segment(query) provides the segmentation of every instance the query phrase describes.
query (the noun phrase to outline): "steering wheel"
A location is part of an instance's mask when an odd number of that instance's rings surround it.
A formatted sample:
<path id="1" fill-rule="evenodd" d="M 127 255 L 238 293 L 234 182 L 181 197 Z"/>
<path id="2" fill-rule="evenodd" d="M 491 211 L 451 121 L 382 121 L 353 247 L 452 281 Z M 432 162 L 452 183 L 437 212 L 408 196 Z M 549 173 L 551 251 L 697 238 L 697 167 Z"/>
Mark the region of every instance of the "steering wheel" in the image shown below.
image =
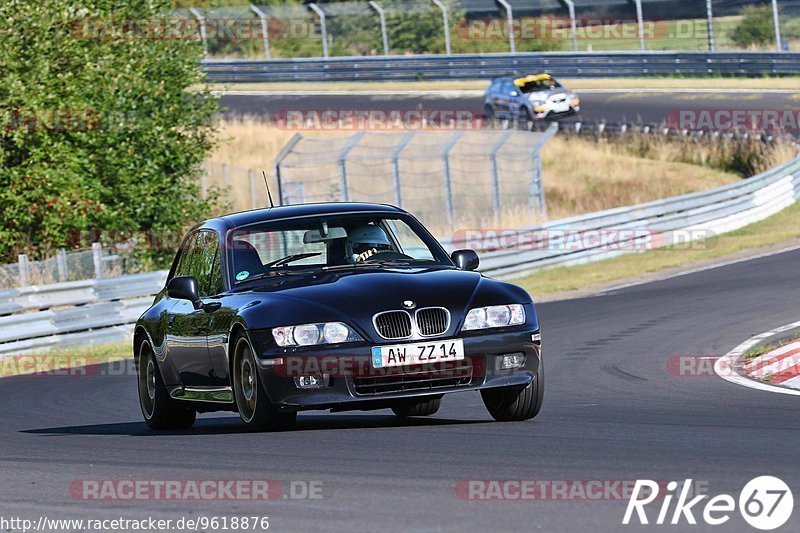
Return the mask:
<path id="1" fill-rule="evenodd" d="M 381 260 L 401 260 L 406 259 L 413 260 L 414 258 L 405 254 L 396 251 L 390 250 L 383 250 L 379 251 L 367 258 L 360 262 L 366 262 L 378 259 Z"/>

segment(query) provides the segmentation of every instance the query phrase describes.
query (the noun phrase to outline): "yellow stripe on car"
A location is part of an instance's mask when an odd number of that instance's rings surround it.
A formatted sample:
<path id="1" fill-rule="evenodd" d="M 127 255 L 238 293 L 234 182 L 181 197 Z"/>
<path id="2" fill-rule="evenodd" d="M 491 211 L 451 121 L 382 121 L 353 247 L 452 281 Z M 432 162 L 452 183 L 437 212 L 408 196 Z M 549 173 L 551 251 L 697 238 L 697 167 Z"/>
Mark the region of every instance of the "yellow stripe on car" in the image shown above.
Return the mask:
<path id="1" fill-rule="evenodd" d="M 532 75 L 520 78 L 514 79 L 514 84 L 519 87 L 521 87 L 528 83 L 538 81 L 546 80 L 550 80 L 551 76 L 548 74 L 540 74 L 538 75 Z"/>

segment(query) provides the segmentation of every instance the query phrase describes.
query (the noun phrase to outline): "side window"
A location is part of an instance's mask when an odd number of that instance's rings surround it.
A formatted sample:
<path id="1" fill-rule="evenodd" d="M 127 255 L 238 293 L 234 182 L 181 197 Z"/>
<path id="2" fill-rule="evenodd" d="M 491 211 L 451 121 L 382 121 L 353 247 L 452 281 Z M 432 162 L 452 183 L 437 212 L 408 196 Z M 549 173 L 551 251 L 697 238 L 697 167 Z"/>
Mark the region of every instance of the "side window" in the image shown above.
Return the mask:
<path id="1" fill-rule="evenodd" d="M 189 267 L 191 263 L 192 254 L 194 250 L 194 246 L 193 245 L 196 239 L 196 234 L 190 236 L 182 243 L 177 265 L 174 273 L 174 277 L 191 275 L 189 272 Z"/>
<path id="2" fill-rule="evenodd" d="M 209 296 L 219 294 L 224 291 L 224 286 L 222 274 L 219 244 L 214 234 L 216 246 L 216 250 L 212 264 L 209 286 Z"/>
<path id="3" fill-rule="evenodd" d="M 198 281 L 200 296 L 205 297 L 213 295 L 219 292 L 212 287 L 212 274 L 219 246 L 216 233 L 211 231 L 199 231 L 195 246 L 195 252 L 192 257 L 192 262 L 191 273 Z"/>

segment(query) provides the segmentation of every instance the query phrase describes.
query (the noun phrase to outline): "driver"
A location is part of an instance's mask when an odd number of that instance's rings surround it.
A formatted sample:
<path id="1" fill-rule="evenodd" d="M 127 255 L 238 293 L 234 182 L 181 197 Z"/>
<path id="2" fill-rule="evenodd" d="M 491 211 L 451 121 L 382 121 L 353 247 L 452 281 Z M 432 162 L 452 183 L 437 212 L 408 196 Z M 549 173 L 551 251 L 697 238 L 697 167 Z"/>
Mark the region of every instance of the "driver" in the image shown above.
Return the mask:
<path id="1" fill-rule="evenodd" d="M 353 263 L 363 261 L 378 253 L 392 250 L 391 242 L 382 228 L 374 225 L 363 225 L 357 227 L 349 232 L 346 242 L 346 252 L 348 260 Z"/>

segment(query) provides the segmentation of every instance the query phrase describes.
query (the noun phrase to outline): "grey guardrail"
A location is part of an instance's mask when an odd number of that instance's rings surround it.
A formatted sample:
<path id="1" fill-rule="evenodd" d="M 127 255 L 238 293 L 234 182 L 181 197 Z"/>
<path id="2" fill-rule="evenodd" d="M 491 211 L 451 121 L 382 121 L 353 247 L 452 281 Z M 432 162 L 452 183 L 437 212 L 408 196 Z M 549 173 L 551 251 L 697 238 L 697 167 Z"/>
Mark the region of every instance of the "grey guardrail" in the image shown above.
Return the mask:
<path id="1" fill-rule="evenodd" d="M 0 291 L 0 316 L 32 310 L 45 310 L 53 307 L 78 305 L 131 298 L 154 294 L 163 287 L 168 271 L 156 271 L 147 273 L 100 279 L 94 279 L 17 288 Z"/>
<path id="2" fill-rule="evenodd" d="M 739 182 L 713 189 L 627 207 L 618 208 L 555 221 L 540 225 L 491 233 L 465 230 L 456 240 L 450 239 L 443 240 L 443 245 L 450 250 L 461 248 L 477 248 L 481 258 L 481 271 L 487 275 L 503 277 L 517 277 L 537 269 L 571 265 L 601 260 L 624 254 L 686 242 L 694 242 L 740 228 L 773 215 L 800 199 L 800 157 L 768 171 Z M 597 243 L 593 246 L 572 247 L 569 242 L 585 243 L 591 240 Z M 493 248 L 480 249 L 490 242 Z"/>
<path id="3" fill-rule="evenodd" d="M 207 60 L 203 62 L 210 82 L 227 83 L 239 82 L 398 81 L 486 79 L 506 75 L 545 71 L 562 77 L 687 76 L 727 75 L 732 76 L 795 75 L 800 73 L 800 53 L 784 52 L 693 52 L 654 51 L 650 52 L 546 52 L 507 54 L 478 54 L 315 58 L 260 60 Z"/>
<path id="4" fill-rule="evenodd" d="M 800 199 L 800 157 L 754 177 L 714 189 L 651 202 L 573 217 L 526 228 L 508 230 L 513 245 L 486 250 L 472 244 L 468 232 L 460 239 L 443 239 L 442 244 L 449 250 L 466 247 L 478 248 L 481 256 L 481 272 L 491 276 L 516 277 L 540 269 L 589 262 L 731 231 L 771 216 Z M 131 336 L 131 326 L 152 301 L 152 296 L 164 286 L 167 271 L 159 271 L 145 274 L 17 289 L 0 292 L 0 308 L 6 316 L 0 316 L 0 357 L 57 346 L 61 347 L 121 341 Z M 577 242 L 587 243 L 586 237 L 595 234 L 604 236 L 593 246 L 561 246 L 555 237 L 562 234 L 577 238 Z"/>
<path id="5" fill-rule="evenodd" d="M 162 288 L 166 280 L 167 271 L 152 272 L 104 279 L 97 279 L 18 288 L 0 292 L 0 314 L 5 315 L 0 317 L 0 356 L 25 352 L 55 346 L 78 346 L 88 344 L 104 344 L 122 341 L 130 334 L 130 327 L 152 302 L 152 296 Z"/>

